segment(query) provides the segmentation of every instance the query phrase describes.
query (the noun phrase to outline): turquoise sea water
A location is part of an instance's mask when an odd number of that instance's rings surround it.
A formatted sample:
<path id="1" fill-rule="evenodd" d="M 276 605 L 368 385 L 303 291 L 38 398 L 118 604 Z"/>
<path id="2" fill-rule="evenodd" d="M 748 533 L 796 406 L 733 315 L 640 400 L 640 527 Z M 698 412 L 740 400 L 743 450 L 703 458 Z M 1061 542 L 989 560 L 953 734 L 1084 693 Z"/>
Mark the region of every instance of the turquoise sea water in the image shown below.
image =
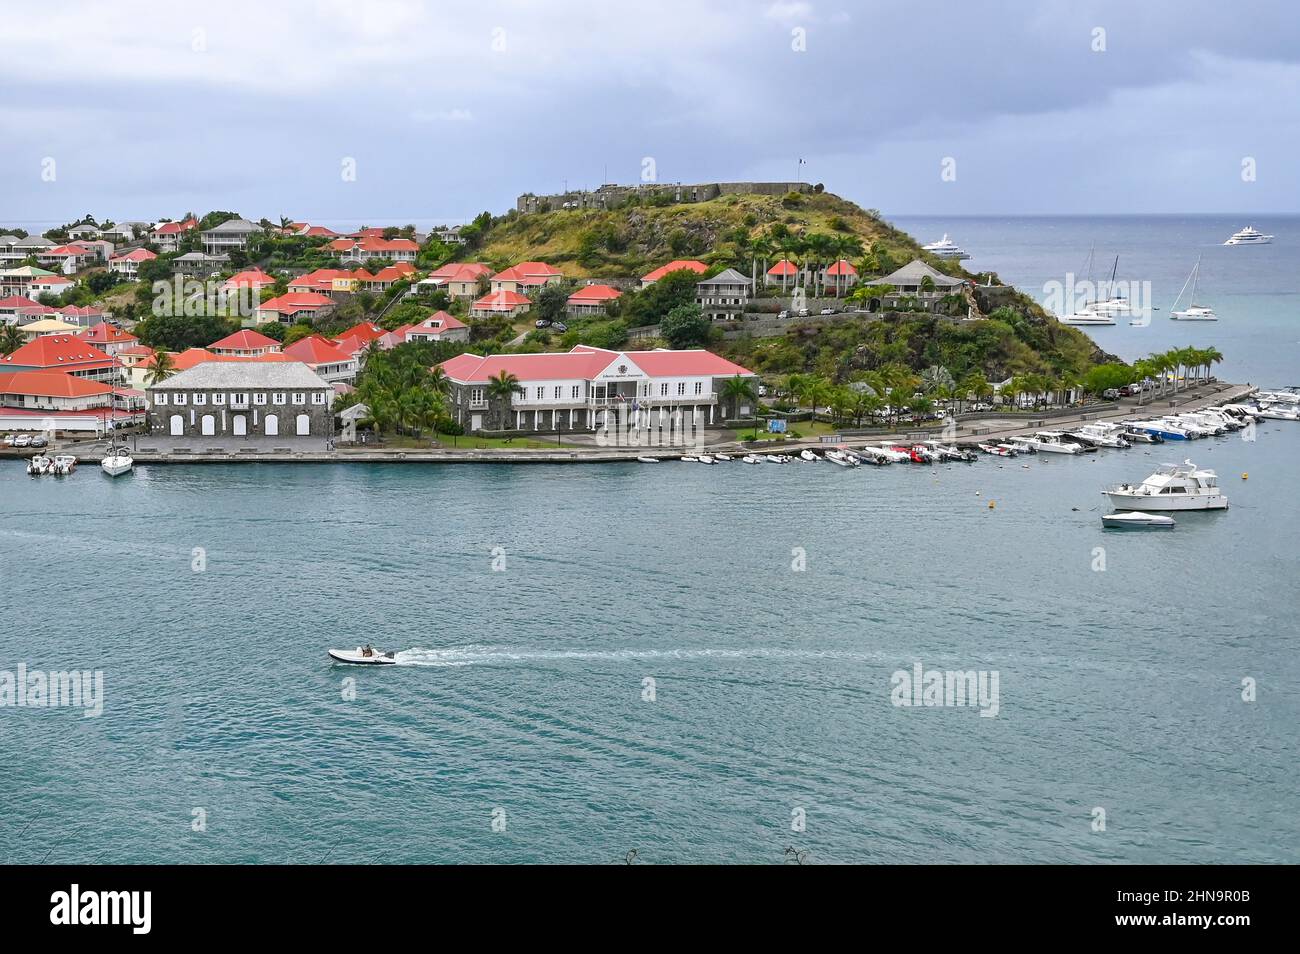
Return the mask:
<path id="1" fill-rule="evenodd" d="M 1067 458 L 846 471 L 829 465 L 373 466 L 143 467 L 116 482 L 87 467 L 66 480 L 27 478 L 15 462 L 0 463 L 0 670 L 102 670 L 105 711 L 94 719 L 69 709 L 0 708 L 0 862 L 611 862 L 635 848 L 644 862 L 780 861 L 786 845 L 808 850 L 812 862 L 1139 862 L 1300 861 L 1295 473 L 1300 472 L 1300 424 L 1264 423 L 1254 443 L 1235 437 Z M 1172 534 L 1103 533 L 1101 485 L 1138 477 L 1183 454 L 1220 471 L 1233 505 L 1227 513 L 1183 515 Z M 891 673 L 923 667 L 999 673 L 999 714 L 985 719 L 975 708 L 901 708 L 891 704 Z M 1244 330 L 1231 359 L 1271 383 L 1291 383 L 1284 332 L 1254 351 Z M 366 642 L 403 651 L 404 665 L 375 670 L 330 665 L 325 648 Z M 942 224 L 969 248 L 976 230 Z M 1257 701 L 1241 700 L 1243 678 L 1257 681 Z M 1269 310 L 1261 321 L 1282 329 L 1289 317 Z M 1093 831 L 1094 809 L 1105 809 L 1106 831 Z"/>

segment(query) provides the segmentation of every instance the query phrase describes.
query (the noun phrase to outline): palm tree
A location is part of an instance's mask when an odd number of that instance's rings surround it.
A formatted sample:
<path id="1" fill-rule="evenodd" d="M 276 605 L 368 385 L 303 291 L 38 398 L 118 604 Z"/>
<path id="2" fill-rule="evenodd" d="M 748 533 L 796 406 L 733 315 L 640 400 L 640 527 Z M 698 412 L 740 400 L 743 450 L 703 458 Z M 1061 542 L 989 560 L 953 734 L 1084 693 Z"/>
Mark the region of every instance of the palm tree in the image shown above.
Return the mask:
<path id="1" fill-rule="evenodd" d="M 443 368 L 439 365 L 429 370 L 428 375 L 428 384 L 432 391 L 437 394 L 444 395 L 449 394 L 451 390 L 451 382 Z"/>
<path id="2" fill-rule="evenodd" d="M 991 389 L 984 374 L 977 370 L 969 373 L 963 378 L 959 386 L 960 394 L 967 396 L 973 395 L 977 401 Z"/>
<path id="3" fill-rule="evenodd" d="M 1212 345 L 1202 350 L 1202 359 L 1203 359 L 1207 383 L 1213 365 L 1218 364 L 1223 362 L 1224 356 L 1220 350 Z"/>
<path id="4" fill-rule="evenodd" d="M 0 327 L 0 354 L 6 355 L 11 354 L 23 345 L 24 341 L 21 333 L 15 325 L 6 324 Z"/>
<path id="5" fill-rule="evenodd" d="M 741 401 L 747 400 L 751 402 L 757 402 L 757 391 L 752 378 L 736 375 L 726 381 L 721 390 L 721 396 L 725 402 L 730 402 L 733 417 L 738 419 Z M 757 410 L 754 416 L 757 420 Z"/>
<path id="6" fill-rule="evenodd" d="M 171 353 L 160 347 L 155 348 L 149 360 L 149 370 L 145 377 L 145 384 L 150 387 L 158 385 L 176 373 L 174 358 Z"/>
<path id="7" fill-rule="evenodd" d="M 513 397 L 517 394 L 523 394 L 525 390 L 516 375 L 504 370 L 497 375 L 489 377 L 486 390 L 490 399 L 494 399 L 500 402 L 500 410 L 503 416 L 508 414 Z"/>

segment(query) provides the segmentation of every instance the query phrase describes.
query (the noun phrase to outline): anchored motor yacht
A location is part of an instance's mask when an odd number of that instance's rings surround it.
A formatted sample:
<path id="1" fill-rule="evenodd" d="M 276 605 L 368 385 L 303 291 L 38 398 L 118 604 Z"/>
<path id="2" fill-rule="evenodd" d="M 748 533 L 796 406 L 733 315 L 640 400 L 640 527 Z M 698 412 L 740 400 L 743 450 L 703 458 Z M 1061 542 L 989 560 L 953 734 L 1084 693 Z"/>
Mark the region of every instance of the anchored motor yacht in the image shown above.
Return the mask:
<path id="1" fill-rule="evenodd" d="M 1111 313 L 1097 310 L 1098 304 L 1090 303 L 1072 314 L 1064 316 L 1059 319 L 1063 324 L 1086 326 L 1090 325 L 1109 326 L 1117 324 Z"/>
<path id="2" fill-rule="evenodd" d="M 1088 423 L 1065 435 L 1070 436 L 1091 446 L 1113 448 L 1129 448 L 1132 444 L 1120 434 L 1121 428 L 1117 425 L 1098 423 Z"/>
<path id="3" fill-rule="evenodd" d="M 951 241 L 948 234 L 944 233 L 941 240 L 922 246 L 922 249 L 931 253 L 942 259 L 959 260 L 969 259 L 971 255 Z"/>
<path id="4" fill-rule="evenodd" d="M 1252 226 L 1248 226 L 1234 233 L 1223 245 L 1262 244 L 1270 244 L 1274 237 L 1270 234 L 1263 234 Z"/>
<path id="5" fill-rule="evenodd" d="M 1164 511 L 1226 509 L 1229 501 L 1219 488 L 1216 473 L 1212 470 L 1197 468 L 1189 459 L 1180 465 L 1163 465 L 1139 485 L 1124 484 L 1114 485 L 1103 491 L 1117 508 L 1135 511 Z"/>

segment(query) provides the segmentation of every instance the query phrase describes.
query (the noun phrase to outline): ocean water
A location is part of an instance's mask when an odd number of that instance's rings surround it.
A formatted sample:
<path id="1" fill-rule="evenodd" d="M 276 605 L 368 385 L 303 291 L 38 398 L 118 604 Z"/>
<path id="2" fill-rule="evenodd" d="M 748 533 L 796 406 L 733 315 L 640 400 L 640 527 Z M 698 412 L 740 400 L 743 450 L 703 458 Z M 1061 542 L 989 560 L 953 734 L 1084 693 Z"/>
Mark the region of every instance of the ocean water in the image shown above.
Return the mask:
<path id="1" fill-rule="evenodd" d="M 1076 282 L 1086 279 L 1089 250 L 1095 247 L 1093 281 L 1109 280 L 1118 256 L 1117 281 L 1137 283 L 1155 307 L 1148 326 L 1130 326 L 1124 317 L 1115 326 L 1083 328 L 1107 351 L 1127 360 L 1176 347 L 1215 345 L 1226 358 L 1213 372 L 1226 379 L 1278 386 L 1300 383 L 1300 216 L 1206 215 L 1161 215 L 1157 216 L 901 217 L 892 221 L 924 244 L 938 239 L 945 231 L 973 257 L 962 264 L 972 272 L 992 271 L 1043 303 L 1049 282 L 1065 285 L 1067 273 L 1073 273 Z M 1221 319 L 1215 323 L 1170 320 L 1169 312 L 1199 257 L 1202 266 L 1197 301 L 1212 306 Z M 1221 243 L 1247 224 L 1276 237 L 1270 245 L 1226 247 Z"/>
<path id="2" fill-rule="evenodd" d="M 103 715 L 89 719 L 73 708 L 0 708 L 0 862 L 614 862 L 634 848 L 643 862 L 780 862 L 791 845 L 815 862 L 1300 862 L 1296 600 L 1300 424 L 1265 422 L 1252 442 L 1233 437 L 1088 455 L 925 467 L 622 465 L 576 466 L 145 466 L 115 481 L 88 467 L 66 479 L 28 479 L 17 462 L 0 462 L 0 671 L 86 669 L 104 673 Z M 1135 479 L 1182 455 L 1219 470 L 1233 505 L 1228 512 L 1183 515 L 1172 534 L 1104 533 L 1102 484 Z M 1217 341 L 1244 377 L 1292 383 L 1290 316 L 1223 281 Z M 890 676 L 919 662 L 926 669 L 997 673 L 997 716 L 969 707 L 895 707 Z M 400 652 L 401 665 L 376 669 L 331 665 L 325 649 L 368 642 Z M 980 228 L 967 219 L 926 229 L 979 249 L 1040 220 Z M 1038 281 L 1048 262 L 1006 245 L 996 269 L 1010 280 Z M 1295 276 L 1280 266 L 1258 291 L 1269 302 L 1294 302 Z M 1052 239 L 1069 250 L 1107 236 L 1108 219 Z"/>

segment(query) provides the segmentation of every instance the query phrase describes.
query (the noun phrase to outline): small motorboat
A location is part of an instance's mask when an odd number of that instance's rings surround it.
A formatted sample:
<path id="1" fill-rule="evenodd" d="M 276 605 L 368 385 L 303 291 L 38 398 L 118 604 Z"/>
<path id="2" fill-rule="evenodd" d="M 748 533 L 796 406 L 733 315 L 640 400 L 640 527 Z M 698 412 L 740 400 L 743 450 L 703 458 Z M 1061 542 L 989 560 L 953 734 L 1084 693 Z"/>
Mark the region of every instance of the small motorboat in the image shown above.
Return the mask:
<path id="1" fill-rule="evenodd" d="M 994 456 L 1007 457 L 1012 457 L 1016 456 L 1016 451 L 1008 446 L 985 443 L 977 445 L 983 453 Z"/>
<path id="2" fill-rule="evenodd" d="M 695 461 L 699 463 L 709 465 L 714 465 L 716 462 L 712 456 L 708 455 L 700 455 Z"/>
<path id="3" fill-rule="evenodd" d="M 682 455 L 679 459 L 684 462 L 699 462 L 700 458 L 698 456 L 690 455 Z"/>
<path id="4" fill-rule="evenodd" d="M 747 454 L 742 457 L 743 463 L 750 464 L 759 464 L 763 462 L 759 457 L 751 454 Z"/>
<path id="5" fill-rule="evenodd" d="M 826 452 L 825 459 L 834 464 L 843 467 L 853 467 L 860 466 L 860 462 L 856 459 L 840 451 L 834 450 Z"/>
<path id="6" fill-rule="evenodd" d="M 807 449 L 802 449 L 799 454 L 799 457 L 805 461 L 815 462 L 819 460 L 818 456 Z"/>
<path id="7" fill-rule="evenodd" d="M 329 649 L 328 654 L 335 661 L 344 663 L 360 665 L 396 665 L 395 651 L 384 652 L 377 649 L 371 649 L 367 652 L 365 648 L 359 647 L 354 650 Z"/>
<path id="8" fill-rule="evenodd" d="M 729 462 L 733 459 L 732 456 L 724 454 L 712 454 L 714 460 L 717 461 Z"/>
<path id="9" fill-rule="evenodd" d="M 31 476 L 41 476 L 50 473 L 54 464 L 48 456 L 38 454 L 30 459 L 27 466 L 27 474 Z"/>
<path id="10" fill-rule="evenodd" d="M 636 458 L 638 462 L 645 463 L 658 463 L 659 459 L 654 457 L 646 456 L 640 456 Z"/>
<path id="11" fill-rule="evenodd" d="M 71 474 L 75 469 L 78 460 L 76 456 L 63 454 L 55 456 L 52 464 L 51 473 L 57 476 L 65 476 Z"/>
<path id="12" fill-rule="evenodd" d="M 764 457 L 768 463 L 783 464 L 787 462 L 787 458 L 783 455 L 769 454 Z"/>
<path id="13" fill-rule="evenodd" d="M 1103 525 L 1109 529 L 1173 529 L 1177 524 L 1172 517 L 1149 513 L 1131 512 L 1119 512 L 1102 516 Z"/>

